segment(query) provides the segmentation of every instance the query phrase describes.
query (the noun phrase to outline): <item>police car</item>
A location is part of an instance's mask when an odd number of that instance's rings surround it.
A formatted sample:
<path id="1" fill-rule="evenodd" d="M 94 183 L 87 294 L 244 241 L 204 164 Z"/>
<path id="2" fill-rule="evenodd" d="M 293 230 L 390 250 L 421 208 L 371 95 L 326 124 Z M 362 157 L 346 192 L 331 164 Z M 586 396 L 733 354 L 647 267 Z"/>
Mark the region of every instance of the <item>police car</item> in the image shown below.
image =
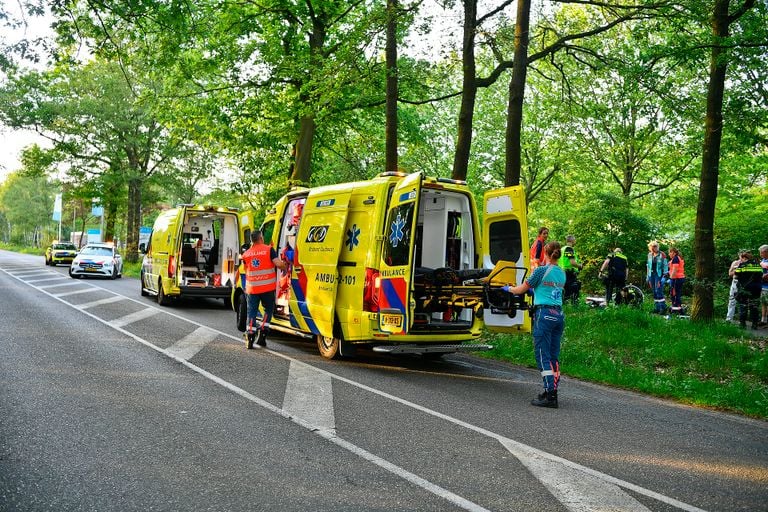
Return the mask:
<path id="1" fill-rule="evenodd" d="M 69 275 L 74 278 L 79 278 L 83 276 L 94 276 L 107 277 L 114 279 L 122 276 L 123 262 L 120 255 L 112 244 L 100 243 L 90 243 L 84 246 L 72 262 L 69 271 Z"/>
<path id="2" fill-rule="evenodd" d="M 45 257 L 45 264 L 51 266 L 55 266 L 58 264 L 71 264 L 77 253 L 77 247 L 71 243 L 54 241 L 46 250 Z"/>

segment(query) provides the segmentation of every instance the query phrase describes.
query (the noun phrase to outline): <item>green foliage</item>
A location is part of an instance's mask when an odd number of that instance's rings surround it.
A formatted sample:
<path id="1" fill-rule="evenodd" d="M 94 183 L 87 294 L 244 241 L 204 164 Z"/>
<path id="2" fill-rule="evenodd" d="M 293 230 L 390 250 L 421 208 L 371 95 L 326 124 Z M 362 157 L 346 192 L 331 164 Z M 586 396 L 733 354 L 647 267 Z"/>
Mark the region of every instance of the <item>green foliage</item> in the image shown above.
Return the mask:
<path id="1" fill-rule="evenodd" d="M 650 315 L 647 310 L 628 308 L 589 309 L 582 307 L 566 308 L 566 326 L 562 344 L 561 367 L 566 380 L 561 387 L 567 396 L 567 378 L 572 377 L 615 386 L 688 403 L 732 411 L 768 419 L 768 357 L 765 339 L 752 338 L 736 326 L 719 322 L 707 325 L 695 324 L 687 320 Z M 489 356 L 529 366 L 534 364 L 530 338 L 496 334 L 492 342 L 496 347 Z"/>

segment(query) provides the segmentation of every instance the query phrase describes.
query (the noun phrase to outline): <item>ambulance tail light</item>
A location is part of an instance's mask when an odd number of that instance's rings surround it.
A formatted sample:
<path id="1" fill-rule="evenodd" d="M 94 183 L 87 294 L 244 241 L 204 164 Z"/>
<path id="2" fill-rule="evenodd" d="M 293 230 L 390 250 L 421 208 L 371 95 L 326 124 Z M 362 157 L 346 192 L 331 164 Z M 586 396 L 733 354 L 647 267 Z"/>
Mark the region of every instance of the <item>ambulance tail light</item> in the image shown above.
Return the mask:
<path id="1" fill-rule="evenodd" d="M 175 274 L 176 270 L 176 265 L 175 258 L 173 255 L 169 255 L 168 264 L 168 278 L 173 278 Z"/>
<path id="2" fill-rule="evenodd" d="M 363 294 L 363 310 L 369 312 L 379 312 L 379 307 L 380 274 L 377 269 L 370 268 L 366 268 L 365 280 Z"/>

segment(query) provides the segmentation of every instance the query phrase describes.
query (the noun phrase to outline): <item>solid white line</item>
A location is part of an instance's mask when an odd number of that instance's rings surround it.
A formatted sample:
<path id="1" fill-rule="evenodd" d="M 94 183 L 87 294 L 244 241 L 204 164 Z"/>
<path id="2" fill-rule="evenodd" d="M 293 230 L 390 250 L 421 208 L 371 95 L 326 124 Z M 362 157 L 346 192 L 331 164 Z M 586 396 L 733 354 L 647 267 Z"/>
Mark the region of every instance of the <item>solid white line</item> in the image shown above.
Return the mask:
<path id="1" fill-rule="evenodd" d="M 496 440 L 503 444 L 507 449 L 509 444 L 518 446 L 536 453 L 540 456 L 589 474 L 608 482 L 682 510 L 689 512 L 707 512 L 702 509 L 601 472 L 594 470 L 571 461 L 536 449 L 505 437 L 499 434 L 428 408 L 366 385 L 315 367 L 284 354 L 268 349 L 260 350 L 300 365 L 306 365 L 337 380 L 406 406 Z M 257 398 L 212 374 L 182 359 L 177 357 L 141 338 L 86 311 L 81 312 L 129 336 L 143 344 L 169 356 L 199 373 L 244 397 L 251 396 L 254 402 L 262 406 L 312 430 L 311 426 L 305 423 L 299 418 L 291 417 L 272 405 Z M 204 325 L 166 310 L 161 311 L 166 314 L 204 328 Z M 242 344 L 242 339 L 227 333 L 219 331 L 221 335 Z M 44 290 L 37 288 L 42 292 L 72 307 L 77 307 Z M 146 306 L 142 301 L 125 296 L 121 297 Z M 317 430 L 318 435 L 323 435 L 323 430 Z M 96 287 L 103 290 L 109 291 L 103 288 Z"/>
<path id="2" fill-rule="evenodd" d="M 209 343 L 219 336 L 219 333 L 206 327 L 198 327 L 197 329 L 182 339 L 178 341 L 166 349 L 170 353 L 184 360 L 189 360 Z"/>
<path id="3" fill-rule="evenodd" d="M 53 296 L 57 298 L 62 297 L 78 294 L 85 293 L 90 293 L 94 292 L 96 288 L 94 287 L 88 287 L 90 288 L 76 290 L 62 293 L 53 294 Z M 74 283 L 77 284 L 83 284 L 81 283 Z"/>
<path id="4" fill-rule="evenodd" d="M 332 388 L 332 379 L 329 375 L 318 372 L 314 368 L 296 364 L 292 360 L 289 365 L 289 372 L 283 402 L 283 411 L 292 416 L 301 418 L 308 423 L 313 425 L 319 430 L 335 431 L 335 419 Z"/>
<path id="5" fill-rule="evenodd" d="M 160 311 L 154 308 L 146 308 L 146 309 L 138 311 L 114 320 L 107 323 L 114 327 L 122 327 L 131 323 L 145 319 L 155 315 L 159 313 Z"/>
<path id="6" fill-rule="evenodd" d="M 555 462 L 531 449 L 523 448 L 515 444 L 502 441 L 502 443 L 562 504 L 572 512 L 587 512 L 605 510 L 616 512 L 650 512 L 650 510 L 624 491 L 618 486 L 593 475 L 568 466 Z"/>
<path id="7" fill-rule="evenodd" d="M 72 305 L 78 309 L 86 309 L 100 305 L 112 303 L 121 301 L 126 299 L 121 296 L 117 295 L 115 296 L 109 297 L 102 299 L 97 300 L 90 302 L 77 305 Z"/>

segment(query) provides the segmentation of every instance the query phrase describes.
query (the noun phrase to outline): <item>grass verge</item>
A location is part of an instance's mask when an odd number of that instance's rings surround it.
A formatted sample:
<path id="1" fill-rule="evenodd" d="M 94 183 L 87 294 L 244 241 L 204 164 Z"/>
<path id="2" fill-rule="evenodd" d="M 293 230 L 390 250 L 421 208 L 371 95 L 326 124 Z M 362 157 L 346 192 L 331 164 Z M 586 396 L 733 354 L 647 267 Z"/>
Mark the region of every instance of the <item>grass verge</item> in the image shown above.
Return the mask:
<path id="1" fill-rule="evenodd" d="M 561 366 L 564 375 L 597 383 L 610 385 L 659 397 L 672 399 L 685 403 L 739 413 L 768 420 L 768 356 L 766 352 L 766 330 L 757 331 L 762 337 L 755 336 L 737 326 L 718 321 L 708 324 L 694 323 L 689 320 L 674 317 L 667 319 L 643 309 L 621 308 L 592 309 L 585 306 L 565 307 L 566 324 L 561 353 Z M 535 368 L 531 336 L 506 335 L 492 335 L 493 351 L 484 354 L 489 357 Z"/>

